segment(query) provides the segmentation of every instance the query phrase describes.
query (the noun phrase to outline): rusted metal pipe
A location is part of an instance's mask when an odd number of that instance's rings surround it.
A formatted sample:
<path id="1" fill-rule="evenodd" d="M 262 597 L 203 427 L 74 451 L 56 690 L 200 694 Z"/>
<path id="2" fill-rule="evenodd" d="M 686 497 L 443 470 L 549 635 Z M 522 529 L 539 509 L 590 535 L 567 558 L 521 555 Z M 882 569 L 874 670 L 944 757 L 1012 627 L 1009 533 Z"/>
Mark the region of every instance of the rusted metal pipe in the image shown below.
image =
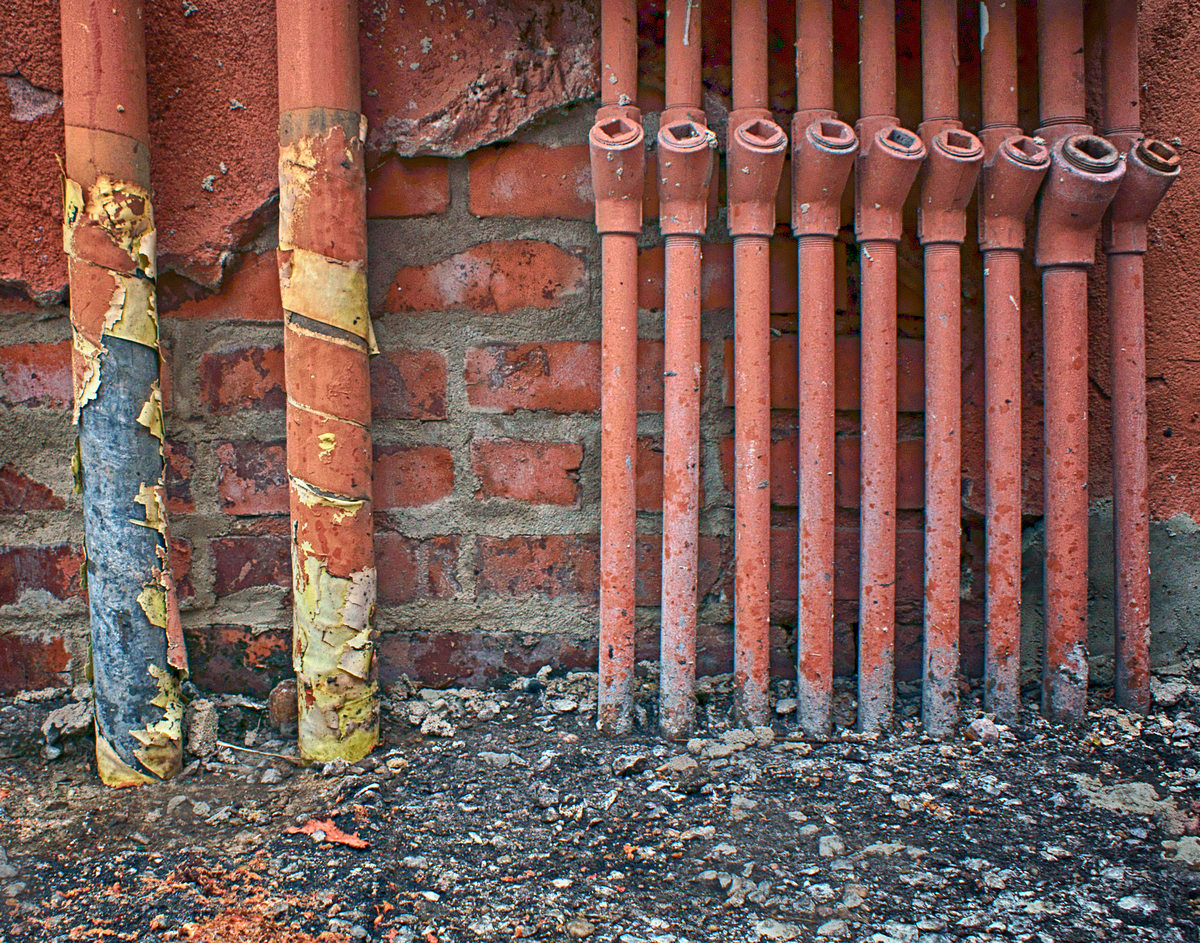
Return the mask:
<path id="1" fill-rule="evenodd" d="M 775 229 L 775 201 L 788 139 L 767 110 L 767 0 L 734 0 L 732 9 L 733 109 L 730 115 L 726 162 L 729 230 L 734 239 L 735 311 L 734 364 L 735 433 L 735 607 L 734 682 L 735 706 L 740 720 L 758 726 L 769 722 L 770 538 L 770 375 L 762 366 L 770 361 L 770 266 L 769 239 Z"/>
<path id="2" fill-rule="evenodd" d="M 1049 167 L 1049 152 L 1044 146 L 1022 135 L 1018 122 L 1016 7 L 1010 0 L 984 0 L 988 31 L 982 38 L 982 78 L 983 128 L 980 135 L 986 158 L 979 180 L 979 245 L 983 254 L 985 342 L 985 473 L 986 559 L 984 685 L 984 707 L 1006 722 L 1015 719 L 1020 707 L 1020 630 L 1022 505 L 1021 422 L 1021 253 L 1025 244 L 1025 220 Z"/>
<path id="3" fill-rule="evenodd" d="M 284 350 L 287 387 L 287 459 L 290 494 L 293 591 L 293 653 L 299 700 L 299 747 L 302 756 L 314 760 L 359 760 L 379 742 L 379 704 L 372 622 L 376 596 L 372 517 L 369 356 L 375 349 L 367 302 L 364 144 L 367 130 L 360 99 L 357 4 L 350 0 L 314 4 L 299 0 L 277 0 L 280 172 L 279 276 L 285 317 Z"/>
<path id="4" fill-rule="evenodd" d="M 637 59 L 635 0 L 604 0 L 601 9 L 602 103 L 589 137 L 593 189 L 596 199 L 596 224 L 601 240 L 602 268 L 601 360 L 601 492 L 598 728 L 611 734 L 625 733 L 632 727 L 635 616 L 637 359 L 637 237 L 642 227 L 642 194 L 645 171 L 645 144 L 639 109 L 635 107 Z"/>
<path id="5" fill-rule="evenodd" d="M 827 736 L 832 727 L 835 414 L 835 271 L 834 240 L 840 228 L 842 195 L 859 146 L 852 128 L 836 118 L 833 108 L 833 37 L 832 6 L 829 0 L 799 0 L 796 9 L 796 44 L 797 108 L 792 127 L 792 226 L 798 247 L 799 510 L 797 660 L 799 719 L 806 733 L 815 737 Z"/>
<path id="6" fill-rule="evenodd" d="M 958 58 L 957 0 L 925 0 L 921 3 L 923 120 L 919 130 L 928 152 L 923 171 L 918 210 L 918 238 L 924 248 L 925 354 L 925 523 L 922 718 L 926 732 L 944 737 L 956 729 L 958 710 L 960 545 L 961 520 L 961 249 L 966 233 L 965 211 L 975 188 L 984 153 L 978 138 L 963 129 L 958 116 Z"/>
<path id="7" fill-rule="evenodd" d="M 704 123 L 704 112 L 699 108 L 700 82 L 701 12 L 699 0 L 668 0 L 666 30 L 667 105 L 657 140 L 658 186 L 661 230 L 665 245 L 664 454 L 659 723 L 665 735 L 678 738 L 692 729 L 695 716 L 695 651 L 699 514 L 700 334 L 701 236 L 706 229 L 708 196 L 716 138 Z"/>
<path id="8" fill-rule="evenodd" d="M 63 242 L 68 259 L 72 335 L 73 414 L 79 433 L 75 474 L 83 501 L 97 765 L 102 782 L 117 788 L 174 777 L 182 762 L 180 685 L 187 666 L 175 589 L 170 570 L 166 512 L 154 222 L 151 197 L 143 6 L 138 0 L 61 0 L 65 141 Z"/>
<path id="9" fill-rule="evenodd" d="M 734 0 L 732 11 L 733 102 L 727 146 L 728 222 L 734 241 L 735 290 L 734 387 L 735 411 L 735 626 L 734 671 L 735 704 L 739 717 L 749 725 L 769 722 L 770 536 L 770 376 L 761 366 L 769 361 L 770 327 L 770 269 L 769 238 L 775 229 L 775 200 L 788 140 L 767 109 L 767 0 Z"/>
<path id="10" fill-rule="evenodd" d="M 1051 165 L 1040 199 L 1035 263 L 1042 269 L 1043 292 L 1045 468 L 1045 640 L 1042 705 L 1044 713 L 1057 721 L 1082 721 L 1087 701 L 1088 479 L 1087 269 L 1094 260 L 1094 246 L 1100 222 L 1126 171 L 1116 149 L 1102 138 L 1081 134 L 1059 139 L 1051 148 Z"/>
<path id="11" fill-rule="evenodd" d="M 860 0 L 860 117 L 855 129 L 860 145 L 855 177 L 855 228 L 860 250 L 861 384 L 860 581 L 858 659 L 858 727 L 865 732 L 877 732 L 890 723 L 894 696 L 894 619 L 896 480 L 896 340 L 897 244 L 902 235 L 902 206 L 927 154 L 919 135 L 898 127 L 895 112 L 895 0 Z M 826 688 L 814 696 L 814 715 L 800 720 L 807 731 L 830 730 L 832 723 L 831 702 Z M 805 682 L 799 682 L 801 710 Z"/>
<path id="12" fill-rule="evenodd" d="M 1108 298 L 1111 348 L 1114 499 L 1115 655 L 1115 696 L 1119 707 L 1144 712 L 1149 709 L 1150 584 L 1144 287 L 1144 256 L 1147 249 L 1147 221 L 1180 172 L 1180 157 L 1175 148 L 1165 142 L 1143 138 L 1140 128 L 1137 4 L 1106 0 L 1103 65 L 1104 87 L 1103 116 L 1105 137 L 1125 156 L 1126 173 L 1105 220 L 1104 237 L 1109 283 Z"/>

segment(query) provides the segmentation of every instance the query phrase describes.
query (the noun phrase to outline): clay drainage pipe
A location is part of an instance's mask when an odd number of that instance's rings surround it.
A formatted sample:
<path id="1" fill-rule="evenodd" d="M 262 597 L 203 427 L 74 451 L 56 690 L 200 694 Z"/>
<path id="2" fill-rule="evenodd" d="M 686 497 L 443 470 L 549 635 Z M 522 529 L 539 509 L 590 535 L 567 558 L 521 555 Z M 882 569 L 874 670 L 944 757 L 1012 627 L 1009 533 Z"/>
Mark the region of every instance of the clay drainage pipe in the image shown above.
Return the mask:
<path id="1" fill-rule="evenodd" d="M 174 776 L 180 769 L 182 752 L 180 684 L 186 672 L 186 658 L 168 552 L 156 287 L 155 230 L 151 198 L 143 6 L 136 0 L 61 0 L 65 141 L 63 241 L 69 265 L 74 417 L 79 433 L 75 473 L 83 502 L 97 765 L 100 778 L 110 786 L 131 786 Z"/>
<path id="2" fill-rule="evenodd" d="M 770 264 L 769 239 L 775 228 L 775 201 L 788 139 L 767 110 L 767 0 L 734 0 L 732 11 L 733 49 L 733 110 L 730 115 L 726 162 L 728 186 L 728 224 L 734 243 L 735 554 L 735 621 L 734 684 L 736 708 L 741 721 L 753 725 L 769 724 L 770 538 L 770 369 Z"/>
<path id="3" fill-rule="evenodd" d="M 604 0 L 601 10 L 602 103 L 589 137 L 593 188 L 596 199 L 596 224 L 601 240 L 602 272 L 601 377 L 601 557 L 598 728 L 610 733 L 624 733 L 631 729 L 634 655 L 636 503 L 637 238 L 642 229 L 642 195 L 645 170 L 644 135 L 639 111 L 632 103 L 636 90 L 636 12 L 634 0 Z"/>
<path id="4" fill-rule="evenodd" d="M 668 0 L 666 24 L 666 105 L 657 139 L 658 186 L 661 230 L 665 248 L 664 454 L 659 723 L 665 735 L 678 738 L 694 726 L 699 502 L 700 349 L 701 236 L 707 227 L 707 204 L 716 138 L 706 126 L 699 105 L 701 91 L 700 48 L 701 13 L 699 0 Z"/>
<path id="5" fill-rule="evenodd" d="M 364 145 L 366 126 L 360 103 L 357 3 L 338 0 L 315 4 L 300 0 L 277 0 L 280 174 L 279 271 L 284 314 L 284 349 L 287 392 L 287 461 L 290 497 L 293 595 L 293 660 L 297 676 L 300 754 L 309 760 L 362 759 L 378 742 L 379 708 L 372 624 L 376 595 L 372 521 L 369 355 L 375 349 L 367 303 Z"/>
<path id="6" fill-rule="evenodd" d="M 840 230 L 842 195 L 859 146 L 852 128 L 837 119 L 833 107 L 832 0 L 799 0 L 796 10 L 796 45 L 797 111 L 792 122 L 792 228 L 797 240 L 798 283 L 799 505 L 797 672 L 801 724 L 809 735 L 826 736 L 832 727 L 833 623 L 833 584 L 835 525 L 835 271 L 834 240 Z"/>
<path id="7" fill-rule="evenodd" d="M 858 681 L 858 726 L 868 733 L 890 725 L 893 705 L 897 394 L 897 245 L 903 232 L 902 207 L 927 153 L 919 136 L 897 126 L 895 71 L 895 12 L 893 0 L 862 0 L 860 7 L 860 118 L 856 126 L 860 147 L 855 176 L 855 228 L 861 256 L 861 421 L 860 576 Z M 831 696 L 826 685 L 813 698 L 811 715 L 800 720 L 809 734 L 827 733 L 832 727 Z"/>
<path id="8" fill-rule="evenodd" d="M 983 127 L 980 135 L 986 156 L 979 187 L 979 243 L 983 256 L 985 342 L 985 433 L 986 599 L 985 604 L 984 705 L 1004 721 L 1014 721 L 1020 708 L 1021 550 L 1022 533 L 1021 394 L 1022 372 L 1021 333 L 1021 253 L 1024 247 L 1026 218 L 1049 167 L 1049 150 L 1032 138 L 1023 136 L 1018 125 L 1016 11 L 1012 0 L 987 0 L 988 30 L 982 43 Z"/>
<path id="9" fill-rule="evenodd" d="M 927 149 L 918 206 L 918 239 L 924 248 L 925 366 L 925 521 L 922 716 L 924 728 L 932 737 L 953 734 L 958 715 L 960 544 L 961 518 L 961 248 L 966 236 L 966 207 L 973 194 L 984 155 L 982 144 L 958 121 L 958 40 L 956 0 L 923 0 L 921 5 L 923 90 L 923 121 L 919 129 Z"/>
<path id="10" fill-rule="evenodd" d="M 1144 256 L 1147 249 L 1147 221 L 1180 172 L 1180 158 L 1175 148 L 1162 141 L 1143 138 L 1140 129 L 1137 4 L 1119 0 L 1106 0 L 1105 10 L 1103 118 L 1106 138 L 1125 156 L 1126 172 L 1104 225 L 1104 243 L 1108 263 L 1113 421 L 1115 628 L 1115 697 L 1120 707 L 1144 712 L 1149 709 L 1150 582 L 1145 337 Z"/>
<path id="11" fill-rule="evenodd" d="M 1088 678 L 1087 643 L 1088 563 L 1088 365 L 1087 271 L 1094 261 L 1094 246 L 1100 222 L 1124 175 L 1124 165 L 1115 147 L 1093 134 L 1085 121 L 1082 0 L 1042 0 L 1038 5 L 1038 29 L 1041 127 L 1038 133 L 1051 149 L 1051 166 L 1039 200 L 1035 260 L 1042 273 L 1044 385 L 1044 501 L 1045 545 L 1044 568 L 1045 623 L 1042 710 L 1051 719 L 1080 722 L 1086 709 Z"/>

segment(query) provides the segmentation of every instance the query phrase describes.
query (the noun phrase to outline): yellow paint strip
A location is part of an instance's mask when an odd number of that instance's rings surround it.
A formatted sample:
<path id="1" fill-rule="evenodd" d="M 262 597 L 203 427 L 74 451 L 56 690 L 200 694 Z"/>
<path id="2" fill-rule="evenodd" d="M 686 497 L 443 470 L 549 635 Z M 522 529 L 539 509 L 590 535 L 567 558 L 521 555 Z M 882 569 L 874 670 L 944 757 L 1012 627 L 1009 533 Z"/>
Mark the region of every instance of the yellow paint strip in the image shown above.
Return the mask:
<path id="1" fill-rule="evenodd" d="M 153 436 L 161 442 L 165 441 L 163 412 L 162 405 L 162 397 L 158 381 L 154 381 L 151 388 L 151 393 L 139 414 L 137 421 L 148 429 Z"/>
<path id="2" fill-rule="evenodd" d="M 73 331 L 73 348 L 82 359 L 85 365 L 82 378 L 72 371 L 73 383 L 73 411 L 72 420 L 74 424 L 78 425 L 80 410 L 97 395 L 101 381 L 100 368 L 100 358 L 103 348 L 94 344 L 78 331 Z"/>
<path id="3" fill-rule="evenodd" d="M 289 475 L 289 481 L 299 500 L 307 507 L 329 507 L 334 509 L 333 522 L 337 524 L 348 518 L 356 516 L 366 504 L 365 499 L 344 498 L 324 492 L 299 478 Z"/>
<path id="4" fill-rule="evenodd" d="M 283 307 L 312 320 L 343 330 L 366 341 L 373 336 L 368 309 L 365 261 L 344 262 L 301 248 L 290 249 L 290 257 L 282 256 L 280 263 L 280 284 Z"/>
<path id="5" fill-rule="evenodd" d="M 116 284 L 105 319 L 102 334 L 122 338 L 157 350 L 159 337 L 155 287 L 153 283 L 145 279 L 112 272 Z"/>
<path id="6" fill-rule="evenodd" d="M 130 259 L 131 263 L 149 279 L 156 278 L 156 234 L 151 196 L 148 191 L 133 184 L 117 181 L 102 174 L 86 193 L 82 185 L 64 175 L 62 181 L 64 212 L 63 237 L 64 251 L 72 258 L 92 261 L 77 252 L 75 235 L 78 228 L 85 225 L 97 227 L 104 232 L 111 243 Z"/>
<path id="7" fill-rule="evenodd" d="M 138 493 L 133 502 L 145 508 L 145 516 L 144 520 L 131 519 L 131 523 L 151 528 L 157 531 L 163 538 L 165 543 L 166 535 L 166 511 L 165 490 L 162 484 L 149 485 L 141 483 Z"/>
<path id="8" fill-rule="evenodd" d="M 124 762 L 103 736 L 97 733 L 96 738 L 96 756 L 98 771 L 101 779 L 106 785 L 116 788 L 124 788 L 142 785 L 153 781 L 150 777 L 134 769 Z"/>

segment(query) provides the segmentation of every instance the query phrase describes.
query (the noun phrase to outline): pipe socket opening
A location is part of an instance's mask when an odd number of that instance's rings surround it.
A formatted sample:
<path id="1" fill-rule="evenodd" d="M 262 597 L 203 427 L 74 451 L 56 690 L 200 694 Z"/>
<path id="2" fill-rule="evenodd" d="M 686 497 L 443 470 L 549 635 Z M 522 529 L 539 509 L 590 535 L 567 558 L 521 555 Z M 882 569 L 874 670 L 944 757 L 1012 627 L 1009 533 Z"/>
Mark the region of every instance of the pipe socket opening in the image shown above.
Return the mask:
<path id="1" fill-rule="evenodd" d="M 1002 145 L 1005 155 L 1015 162 L 1032 167 L 1043 167 L 1049 162 L 1050 156 L 1047 148 L 1029 136 L 1017 136 L 1006 140 Z"/>
<path id="2" fill-rule="evenodd" d="M 959 159 L 970 159 L 980 156 L 983 150 L 980 141 L 972 134 L 963 130 L 949 129 L 941 132 L 935 136 L 934 145 L 937 149 L 950 156 Z"/>
<path id="3" fill-rule="evenodd" d="M 627 145 L 638 139 L 642 132 L 640 125 L 624 117 L 618 116 L 599 123 L 592 129 L 596 143 L 603 146 L 618 147 Z"/>
<path id="4" fill-rule="evenodd" d="M 1147 138 L 1140 142 L 1137 147 L 1137 155 L 1150 169 L 1163 173 L 1176 173 L 1180 167 L 1181 159 L 1177 149 L 1163 141 L 1157 139 Z"/>
<path id="5" fill-rule="evenodd" d="M 810 124 L 808 130 L 808 137 L 815 144 L 826 149 L 837 150 L 850 150 L 856 145 L 857 141 L 854 131 L 849 125 L 841 121 L 829 119 L 823 119 Z"/>
<path id="6" fill-rule="evenodd" d="M 781 128 L 773 122 L 760 119 L 755 119 L 738 127 L 735 131 L 735 135 L 740 143 L 748 148 L 755 150 L 769 152 L 778 150 L 786 145 L 786 138 Z"/>
<path id="7" fill-rule="evenodd" d="M 1116 169 L 1120 161 L 1120 154 L 1113 145 L 1103 138 L 1093 135 L 1075 135 L 1066 139 L 1062 148 L 1063 157 L 1070 164 L 1080 170 L 1093 173 L 1108 173 Z"/>
<path id="8" fill-rule="evenodd" d="M 917 135 L 898 127 L 892 127 L 878 133 L 877 140 L 880 145 L 900 156 L 919 156 L 923 150 L 923 144 Z"/>
<path id="9" fill-rule="evenodd" d="M 660 139 L 663 144 L 676 150 L 685 151 L 699 150 L 710 145 L 710 130 L 694 121 L 686 120 L 673 123 L 662 129 L 660 133 Z"/>

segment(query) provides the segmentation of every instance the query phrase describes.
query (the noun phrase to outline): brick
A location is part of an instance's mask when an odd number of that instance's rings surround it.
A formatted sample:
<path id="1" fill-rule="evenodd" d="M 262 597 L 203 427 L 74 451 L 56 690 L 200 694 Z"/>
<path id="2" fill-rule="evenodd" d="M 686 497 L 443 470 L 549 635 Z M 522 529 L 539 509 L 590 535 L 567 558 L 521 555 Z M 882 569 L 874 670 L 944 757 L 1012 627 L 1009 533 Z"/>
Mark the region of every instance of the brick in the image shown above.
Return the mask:
<path id="1" fill-rule="evenodd" d="M 16 344 L 0 347 L 0 403 L 7 405 L 40 406 L 66 408 L 72 404 L 71 347 L 69 340 L 55 343 L 33 342 Z"/>
<path id="2" fill-rule="evenodd" d="M 399 446 L 388 445 L 375 447 L 373 494 L 376 509 L 424 506 L 435 502 L 450 495 L 454 488 L 454 473 L 453 456 L 447 447 L 432 445 Z"/>
<path id="3" fill-rule="evenodd" d="M 481 481 L 475 498 L 502 498 L 541 504 L 576 506 L 581 492 L 578 475 L 583 456 L 582 444 L 570 442 L 541 442 L 505 439 L 501 440 L 478 440 L 471 443 L 472 468 Z"/>
<path id="4" fill-rule="evenodd" d="M 638 511 L 661 512 L 663 505 L 663 450 L 661 434 L 653 436 L 639 436 L 636 456 L 635 477 L 635 496 Z M 701 508 L 706 506 L 706 496 L 704 482 L 705 461 L 702 448 L 699 469 L 700 491 L 699 499 Z"/>
<path id="5" fill-rule="evenodd" d="M 64 685 L 70 682 L 69 666 L 71 661 L 64 639 L 61 635 L 12 634 L 0 635 L 0 694 L 14 694 L 21 691 L 36 690 Z"/>
<path id="6" fill-rule="evenodd" d="M 561 341 L 557 342 L 517 344 L 495 343 L 467 350 L 465 376 L 469 405 L 492 412 L 510 413 L 518 409 L 547 410 L 558 413 L 595 412 L 600 408 L 600 342 Z M 640 339 L 638 344 L 637 393 L 639 412 L 661 412 L 663 407 L 663 369 L 664 343 L 659 340 Z M 707 380 L 708 344 L 701 344 L 702 397 Z"/>
<path id="7" fill-rule="evenodd" d="M 82 595 L 81 570 L 85 558 L 81 549 L 64 543 L 50 546 L 21 546 L 0 548 L 0 606 L 18 602 L 24 593 L 42 591 L 62 601 Z"/>
<path id="8" fill-rule="evenodd" d="M 510 344 L 496 343 L 469 349 L 466 354 L 465 379 L 469 406 L 495 412 L 510 413 L 517 409 L 548 410 L 558 413 L 593 412 L 599 408 L 600 347 L 597 342 L 562 341 L 540 344 Z"/>
<path id="9" fill-rule="evenodd" d="M 698 600 L 703 601 L 709 598 L 733 597 L 733 537 L 700 534 L 699 539 L 697 584 Z M 636 545 L 636 606 L 658 607 L 661 603 L 661 534 L 638 534 Z"/>
<path id="10" fill-rule="evenodd" d="M 591 182 L 589 150 L 587 144 L 552 147 L 534 144 L 514 143 L 477 151 L 469 160 L 470 212 L 479 217 L 508 216 L 592 220 L 594 213 L 594 199 Z"/>
<path id="11" fill-rule="evenodd" d="M 380 603 L 395 605 L 430 599 L 452 599 L 459 590 L 457 571 L 459 540 L 458 536 L 438 536 L 426 538 L 415 538 L 389 532 L 377 530 L 374 541 L 377 571 L 379 575 L 378 593 Z"/>
<path id="12" fill-rule="evenodd" d="M 402 673 L 429 686 L 466 686 L 484 688 L 496 679 L 529 676 L 542 666 L 549 664 L 564 670 L 596 668 L 597 649 L 594 640 L 576 640 L 555 634 L 516 633 L 471 631 L 431 631 L 425 626 L 384 634 L 378 643 L 381 684 L 394 684 Z"/>
<path id="13" fill-rule="evenodd" d="M 696 638 L 696 670 L 699 677 L 731 673 L 733 669 L 733 628 L 731 623 L 702 622 L 697 625 Z M 794 644 L 788 630 L 783 625 L 772 624 L 770 628 L 769 645 L 770 673 L 772 678 L 795 678 Z M 658 661 L 660 656 L 660 632 L 657 623 L 643 623 L 637 627 L 635 639 L 635 661 Z"/>
<path id="14" fill-rule="evenodd" d="M 282 440 L 265 442 L 243 440 L 235 442 L 222 442 L 215 447 L 217 462 L 217 490 L 223 512 L 236 515 L 288 514 L 289 500 L 286 465 L 286 445 Z"/>
<path id="15" fill-rule="evenodd" d="M 194 461 L 191 456 L 191 447 L 189 443 L 176 440 L 169 440 L 164 444 L 165 478 L 168 513 L 174 514 L 190 513 L 196 509 L 191 491 L 191 481 L 194 470 Z"/>
<path id="16" fill-rule="evenodd" d="M 370 366 L 373 417 L 377 419 L 400 419 L 433 420 L 446 418 L 447 365 L 443 355 L 433 350 L 388 350 L 371 359 Z"/>
<path id="17" fill-rule="evenodd" d="M 897 507 L 902 510 L 918 510 L 924 507 L 924 439 L 902 439 L 897 442 Z M 836 502 L 839 507 L 854 508 L 859 507 L 861 440 L 853 436 L 844 436 L 837 439 L 835 479 Z"/>
<path id="18" fill-rule="evenodd" d="M 500 537 L 478 536 L 476 540 L 477 598 L 490 596 L 523 597 L 539 595 L 554 599 L 562 596 L 595 597 L 599 588 L 599 539 L 597 535 L 548 535 Z"/>
<path id="19" fill-rule="evenodd" d="M 369 218 L 399 218 L 435 215 L 445 212 L 450 206 L 450 186 L 447 160 L 437 158 L 402 158 L 391 156 L 367 173 L 367 214 Z"/>
<path id="20" fill-rule="evenodd" d="M 773 336 L 770 349 L 771 401 L 773 409 L 798 409 L 798 345 L 796 335 Z M 924 378 L 923 343 L 919 340 L 900 338 L 897 345 L 898 368 L 897 412 L 922 412 L 924 408 Z M 860 340 L 858 336 L 838 336 L 836 340 L 835 361 L 835 405 L 837 410 L 856 411 L 860 408 Z M 734 358 L 732 339 L 726 339 L 724 353 L 724 399 L 727 406 L 733 406 L 734 391 L 733 380 Z"/>
<path id="21" fill-rule="evenodd" d="M 184 627 L 188 650 L 190 674 L 194 682 L 207 691 L 265 697 L 276 683 L 292 676 L 291 641 L 290 629 L 268 628 L 202 622 Z"/>
<path id="22" fill-rule="evenodd" d="M 195 596 L 194 586 L 191 578 L 192 552 L 192 545 L 190 541 L 184 538 L 172 537 L 170 543 L 170 569 L 176 585 L 177 598 L 182 602 Z"/>
<path id="23" fill-rule="evenodd" d="M 209 544 L 215 571 L 214 591 L 217 596 L 223 596 L 243 590 L 266 586 L 289 587 L 291 579 L 290 570 L 290 543 L 287 533 L 277 534 L 253 534 L 231 535 L 213 539 Z"/>
<path id="24" fill-rule="evenodd" d="M 285 407 L 284 366 L 282 346 L 268 347 L 248 347 L 203 354 L 200 365 L 202 401 L 216 415 L 230 415 L 244 409 L 267 410 L 280 410 Z"/>
<path id="25" fill-rule="evenodd" d="M 37 510 L 56 510 L 65 508 L 65 502 L 47 486 L 20 472 L 11 465 L 0 466 L 0 513 L 26 512 Z"/>
<path id="26" fill-rule="evenodd" d="M 166 319 L 224 321 L 282 322 L 283 315 L 275 251 L 269 250 L 262 252 L 248 251 L 242 255 L 240 263 L 224 280 L 220 291 L 195 300 L 186 301 L 165 315 Z"/>
<path id="27" fill-rule="evenodd" d="M 409 266 L 399 269 L 383 305 L 388 312 L 414 312 L 466 309 L 487 314 L 502 314 L 529 307 L 547 309 L 587 291 L 587 275 L 580 251 L 570 252 L 551 244 L 530 239 L 483 243 L 430 265 Z"/>
<path id="28" fill-rule="evenodd" d="M 798 503 L 798 478 L 799 442 L 795 434 L 772 441 L 770 471 L 772 505 L 780 507 L 796 507 Z M 923 506 L 923 482 L 924 470 L 923 439 L 900 439 L 897 444 L 897 500 L 899 509 L 920 510 Z M 860 466 L 861 439 L 854 436 L 837 437 L 835 448 L 835 499 L 838 507 L 859 508 Z M 723 481 L 730 495 L 734 495 L 734 436 L 726 436 L 721 443 Z"/>

